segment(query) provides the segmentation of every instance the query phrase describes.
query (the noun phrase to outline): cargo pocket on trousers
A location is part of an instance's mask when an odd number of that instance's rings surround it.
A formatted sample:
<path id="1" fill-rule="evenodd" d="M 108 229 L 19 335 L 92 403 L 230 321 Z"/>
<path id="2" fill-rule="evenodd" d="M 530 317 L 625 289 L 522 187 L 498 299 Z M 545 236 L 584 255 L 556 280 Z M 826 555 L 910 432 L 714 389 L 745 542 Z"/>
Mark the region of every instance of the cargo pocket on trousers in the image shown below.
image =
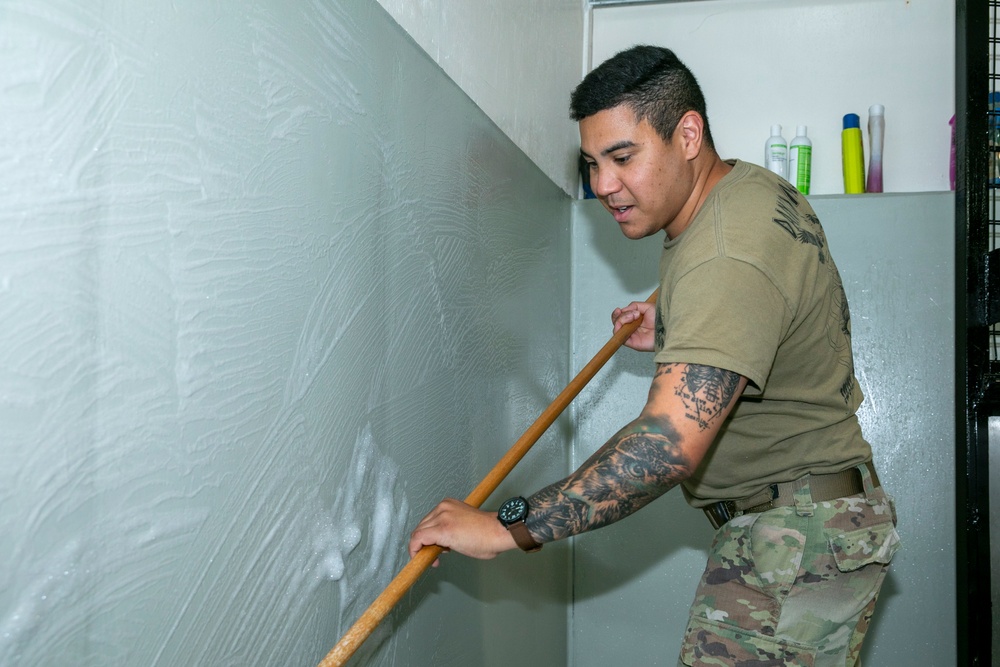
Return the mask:
<path id="1" fill-rule="evenodd" d="M 900 540 L 892 523 L 886 522 L 872 526 L 838 534 L 830 537 L 830 546 L 839 570 L 843 572 L 855 571 L 868 564 L 876 563 L 888 565 L 900 545 Z"/>
<path id="2" fill-rule="evenodd" d="M 744 631 L 737 628 L 703 618 L 695 617 L 690 620 L 684 639 L 681 652 L 681 664 L 691 667 L 713 667 L 721 664 L 734 665 L 781 665 L 785 667 L 813 667 L 815 659 L 815 649 Z"/>

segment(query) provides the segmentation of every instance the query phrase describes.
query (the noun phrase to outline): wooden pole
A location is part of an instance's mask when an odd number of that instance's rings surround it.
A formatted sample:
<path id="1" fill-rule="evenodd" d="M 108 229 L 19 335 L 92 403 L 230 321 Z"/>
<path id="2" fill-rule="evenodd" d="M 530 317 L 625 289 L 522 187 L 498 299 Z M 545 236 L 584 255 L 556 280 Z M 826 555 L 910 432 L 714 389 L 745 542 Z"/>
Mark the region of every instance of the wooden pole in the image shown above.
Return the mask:
<path id="1" fill-rule="evenodd" d="M 622 327 L 581 370 L 515 443 L 464 501 L 468 504 L 478 509 L 571 402 L 641 324 L 641 318 Z M 443 551 L 439 546 L 428 545 L 423 547 L 402 569 L 320 663 L 318 667 L 342 667 L 401 598 Z M 645 302 L 654 304 L 658 292 L 654 292 Z"/>

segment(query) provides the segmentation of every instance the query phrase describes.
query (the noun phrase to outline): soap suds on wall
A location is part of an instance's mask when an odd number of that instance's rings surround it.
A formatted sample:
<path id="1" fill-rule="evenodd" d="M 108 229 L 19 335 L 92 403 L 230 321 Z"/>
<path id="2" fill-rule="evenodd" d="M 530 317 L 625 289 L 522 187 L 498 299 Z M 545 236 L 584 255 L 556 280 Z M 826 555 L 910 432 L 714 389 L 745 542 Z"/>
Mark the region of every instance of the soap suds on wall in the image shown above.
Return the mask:
<path id="1" fill-rule="evenodd" d="M 318 524 L 314 542 L 319 560 L 317 571 L 325 578 L 339 582 L 340 615 L 337 625 L 338 635 L 342 635 L 363 613 L 372 601 L 371 594 L 375 586 L 385 588 L 405 562 L 405 554 L 400 552 L 399 545 L 402 538 L 407 535 L 410 524 L 408 501 L 399 486 L 399 474 L 394 464 L 378 451 L 372 438 L 370 427 L 366 426 L 355 445 L 348 478 L 338 491 L 329 515 Z M 380 641 L 394 641 L 386 628 L 363 648 L 360 655 L 370 655 Z M 359 545 L 362 549 L 359 557 L 351 555 Z"/>
<path id="2" fill-rule="evenodd" d="M 374 3 L 317 0 L 294 8 L 269 0 L 240 5 L 160 0 L 117 8 L 74 0 L 14 1 L 0 8 L 0 185 L 7 204 L 0 212 L 0 554 L 0 660 L 5 665 L 306 665 L 319 660 L 406 562 L 405 541 L 414 518 L 442 496 L 465 494 L 518 434 L 519 408 L 556 393 L 565 374 L 568 279 L 568 200 L 469 101 Z M 407 598 L 364 648 L 367 664 L 412 664 L 407 656 L 446 655 L 463 664 L 482 664 L 485 610 L 476 569 L 452 569 Z M 531 648 L 547 660 L 560 651 L 546 637 L 565 636 L 565 613 L 549 609 L 529 612 L 547 641 Z M 524 580 L 563 593 L 562 560 L 532 564 Z M 557 474 L 565 459 L 551 455 L 518 481 Z M 456 635 L 426 631 L 444 622 Z"/>

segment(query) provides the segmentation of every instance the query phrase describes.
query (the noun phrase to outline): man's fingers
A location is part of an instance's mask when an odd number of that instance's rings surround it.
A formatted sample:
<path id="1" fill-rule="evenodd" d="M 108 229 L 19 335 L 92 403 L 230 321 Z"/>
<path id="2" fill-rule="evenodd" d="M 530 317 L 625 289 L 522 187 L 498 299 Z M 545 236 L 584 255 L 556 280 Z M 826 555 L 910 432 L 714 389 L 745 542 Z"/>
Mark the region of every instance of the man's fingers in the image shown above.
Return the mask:
<path id="1" fill-rule="evenodd" d="M 614 326 L 614 331 L 616 332 L 623 326 L 641 317 L 641 313 L 635 310 L 616 309 L 613 314 L 612 318 Z"/>

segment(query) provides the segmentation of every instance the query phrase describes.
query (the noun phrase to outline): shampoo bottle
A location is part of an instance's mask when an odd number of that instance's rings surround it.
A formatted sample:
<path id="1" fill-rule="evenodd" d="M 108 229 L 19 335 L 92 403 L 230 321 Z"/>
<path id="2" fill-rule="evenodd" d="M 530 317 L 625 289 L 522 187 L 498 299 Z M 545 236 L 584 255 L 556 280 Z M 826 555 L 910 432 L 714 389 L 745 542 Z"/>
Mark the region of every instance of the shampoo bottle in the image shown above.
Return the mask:
<path id="1" fill-rule="evenodd" d="M 811 141 L 807 136 L 807 126 L 797 126 L 796 135 L 789 145 L 789 159 L 788 163 L 789 175 L 789 182 L 793 185 L 803 194 L 809 194 L 811 177 L 811 157 L 812 145 Z"/>
<path id="2" fill-rule="evenodd" d="M 868 129 L 870 148 L 868 175 L 866 191 L 870 193 L 883 193 L 882 160 L 884 133 L 884 106 L 876 104 L 869 107 Z"/>
<path id="3" fill-rule="evenodd" d="M 843 174 L 845 193 L 850 194 L 865 193 L 864 159 L 862 139 L 858 114 L 845 114 L 843 119 L 842 150 Z"/>
<path id="4" fill-rule="evenodd" d="M 780 125 L 771 125 L 771 135 L 765 143 L 765 167 L 771 171 L 786 179 L 788 178 L 787 165 L 787 144 L 782 135 Z"/>

